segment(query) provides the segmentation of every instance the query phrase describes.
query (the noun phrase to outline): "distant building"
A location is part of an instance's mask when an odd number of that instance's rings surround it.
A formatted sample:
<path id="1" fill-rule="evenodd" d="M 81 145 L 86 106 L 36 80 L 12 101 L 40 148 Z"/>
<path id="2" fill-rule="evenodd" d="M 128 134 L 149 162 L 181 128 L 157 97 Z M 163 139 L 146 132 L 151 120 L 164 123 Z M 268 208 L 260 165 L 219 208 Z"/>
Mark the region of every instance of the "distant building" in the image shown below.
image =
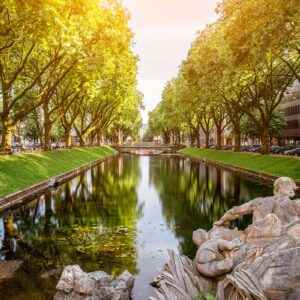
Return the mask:
<path id="1" fill-rule="evenodd" d="M 279 144 L 285 145 L 290 144 L 300 144 L 300 84 L 296 81 L 293 87 L 288 94 L 284 99 L 280 107 L 285 112 L 287 120 L 287 125 L 276 137 L 278 140 Z"/>

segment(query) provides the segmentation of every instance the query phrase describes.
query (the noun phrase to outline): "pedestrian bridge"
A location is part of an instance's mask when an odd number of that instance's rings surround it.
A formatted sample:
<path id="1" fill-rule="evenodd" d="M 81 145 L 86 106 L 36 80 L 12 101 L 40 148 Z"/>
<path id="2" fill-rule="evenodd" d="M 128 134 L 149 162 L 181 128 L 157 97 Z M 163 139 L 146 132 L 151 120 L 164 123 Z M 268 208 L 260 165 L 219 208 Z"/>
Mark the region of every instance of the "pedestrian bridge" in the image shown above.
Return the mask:
<path id="1" fill-rule="evenodd" d="M 185 147 L 181 145 L 176 145 L 172 144 L 168 145 L 152 143 L 144 142 L 140 142 L 142 143 L 137 143 L 118 145 L 112 147 L 120 153 L 126 153 L 138 155 L 157 155 L 167 153 L 175 153 L 179 150 Z"/>

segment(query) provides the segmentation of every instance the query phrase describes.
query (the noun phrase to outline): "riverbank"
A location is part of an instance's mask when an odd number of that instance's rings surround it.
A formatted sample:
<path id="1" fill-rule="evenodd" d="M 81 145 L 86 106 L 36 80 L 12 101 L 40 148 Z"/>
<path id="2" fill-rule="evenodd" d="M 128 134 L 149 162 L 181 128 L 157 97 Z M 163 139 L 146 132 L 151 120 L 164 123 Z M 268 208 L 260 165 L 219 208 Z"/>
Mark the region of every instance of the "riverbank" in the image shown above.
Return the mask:
<path id="1" fill-rule="evenodd" d="M 192 157 L 199 159 L 205 159 L 208 161 L 215 162 L 224 166 L 232 167 L 237 168 L 237 171 L 242 170 L 247 170 L 253 172 L 253 174 L 261 175 L 263 177 L 267 178 L 286 176 L 290 177 L 299 183 L 300 183 L 300 159 L 296 158 L 279 156 L 271 156 L 260 155 L 248 153 L 239 153 L 227 151 L 216 150 L 206 149 L 190 148 L 186 148 L 179 151 L 179 153 Z"/>
<path id="2" fill-rule="evenodd" d="M 81 167 L 85 165 L 112 155 L 116 153 L 113 149 L 104 146 L 102 147 L 80 148 L 68 150 L 53 151 L 49 152 L 31 153 L 4 156 L 0 156 L 0 198 L 11 194 L 47 180 L 54 177 Z"/>

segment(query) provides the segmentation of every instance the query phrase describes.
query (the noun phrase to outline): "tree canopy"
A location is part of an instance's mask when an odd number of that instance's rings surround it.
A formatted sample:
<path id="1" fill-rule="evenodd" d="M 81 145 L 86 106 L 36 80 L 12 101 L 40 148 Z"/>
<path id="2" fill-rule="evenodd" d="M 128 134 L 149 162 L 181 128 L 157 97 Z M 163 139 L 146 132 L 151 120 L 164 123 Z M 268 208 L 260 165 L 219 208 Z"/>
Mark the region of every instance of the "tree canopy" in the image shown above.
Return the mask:
<path id="1" fill-rule="evenodd" d="M 193 143 L 193 134 L 198 140 L 199 147 L 199 128 L 205 133 L 206 147 L 209 147 L 209 134 L 214 127 L 217 136 L 217 149 L 221 148 L 221 136 L 226 128 L 232 128 L 235 140 L 235 150 L 239 152 L 241 143 L 241 135 L 246 133 L 240 123 L 246 118 L 253 126 L 262 143 L 262 153 L 269 154 L 270 139 L 274 132 L 274 125 L 277 131 L 281 129 L 277 126 L 284 126 L 285 122 L 277 122 L 278 116 L 283 114 L 280 110 L 280 104 L 295 80 L 299 80 L 300 60 L 299 40 L 300 28 L 300 4 L 299 0 L 282 1 L 278 0 L 251 0 L 247 1 L 233 0 L 223 0 L 218 2 L 217 11 L 219 15 L 219 19 L 201 31 L 193 42 L 186 58 L 182 63 L 176 78 L 167 84 L 162 94 L 162 100 L 155 110 L 155 118 L 160 119 L 161 125 L 160 133 L 165 136 L 165 127 L 171 135 L 175 128 L 188 128 Z M 166 92 L 170 96 L 175 105 L 170 106 L 165 99 Z M 153 112 L 149 113 L 150 123 L 158 124 L 154 120 Z M 176 115 L 176 122 L 172 122 L 171 115 Z M 169 91 L 169 84 L 172 84 L 172 96 Z M 169 114 L 162 114 L 165 109 Z"/>
<path id="2" fill-rule="evenodd" d="M 10 148 L 11 138 L 18 126 L 24 127 L 24 122 L 31 118 L 31 124 L 35 124 L 36 131 L 46 151 L 51 148 L 51 137 L 55 126 L 61 126 L 67 146 L 71 146 L 71 131 L 75 130 L 81 145 L 100 141 L 103 134 L 109 134 L 109 130 L 121 118 L 124 123 L 133 118 L 140 120 L 141 95 L 137 88 L 136 76 L 137 72 L 137 57 L 132 53 L 133 35 L 128 25 L 129 15 L 118 0 L 41 0 L 35 1 L 5 0 L 0 3 L 0 110 L 2 133 L 2 148 Z M 137 121 L 129 131 L 135 134 L 139 125 Z"/>

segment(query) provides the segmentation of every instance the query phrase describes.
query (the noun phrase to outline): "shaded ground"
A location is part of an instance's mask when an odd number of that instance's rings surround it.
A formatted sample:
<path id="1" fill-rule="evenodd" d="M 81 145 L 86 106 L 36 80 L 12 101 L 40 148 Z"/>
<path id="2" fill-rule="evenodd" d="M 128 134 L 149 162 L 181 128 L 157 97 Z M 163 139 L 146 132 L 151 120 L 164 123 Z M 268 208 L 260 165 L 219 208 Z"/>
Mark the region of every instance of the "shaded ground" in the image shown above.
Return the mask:
<path id="1" fill-rule="evenodd" d="M 1 261 L 0 264 L 0 280 L 12 278 L 14 274 L 22 264 L 22 261 L 18 260 L 11 260 L 9 261 Z"/>

